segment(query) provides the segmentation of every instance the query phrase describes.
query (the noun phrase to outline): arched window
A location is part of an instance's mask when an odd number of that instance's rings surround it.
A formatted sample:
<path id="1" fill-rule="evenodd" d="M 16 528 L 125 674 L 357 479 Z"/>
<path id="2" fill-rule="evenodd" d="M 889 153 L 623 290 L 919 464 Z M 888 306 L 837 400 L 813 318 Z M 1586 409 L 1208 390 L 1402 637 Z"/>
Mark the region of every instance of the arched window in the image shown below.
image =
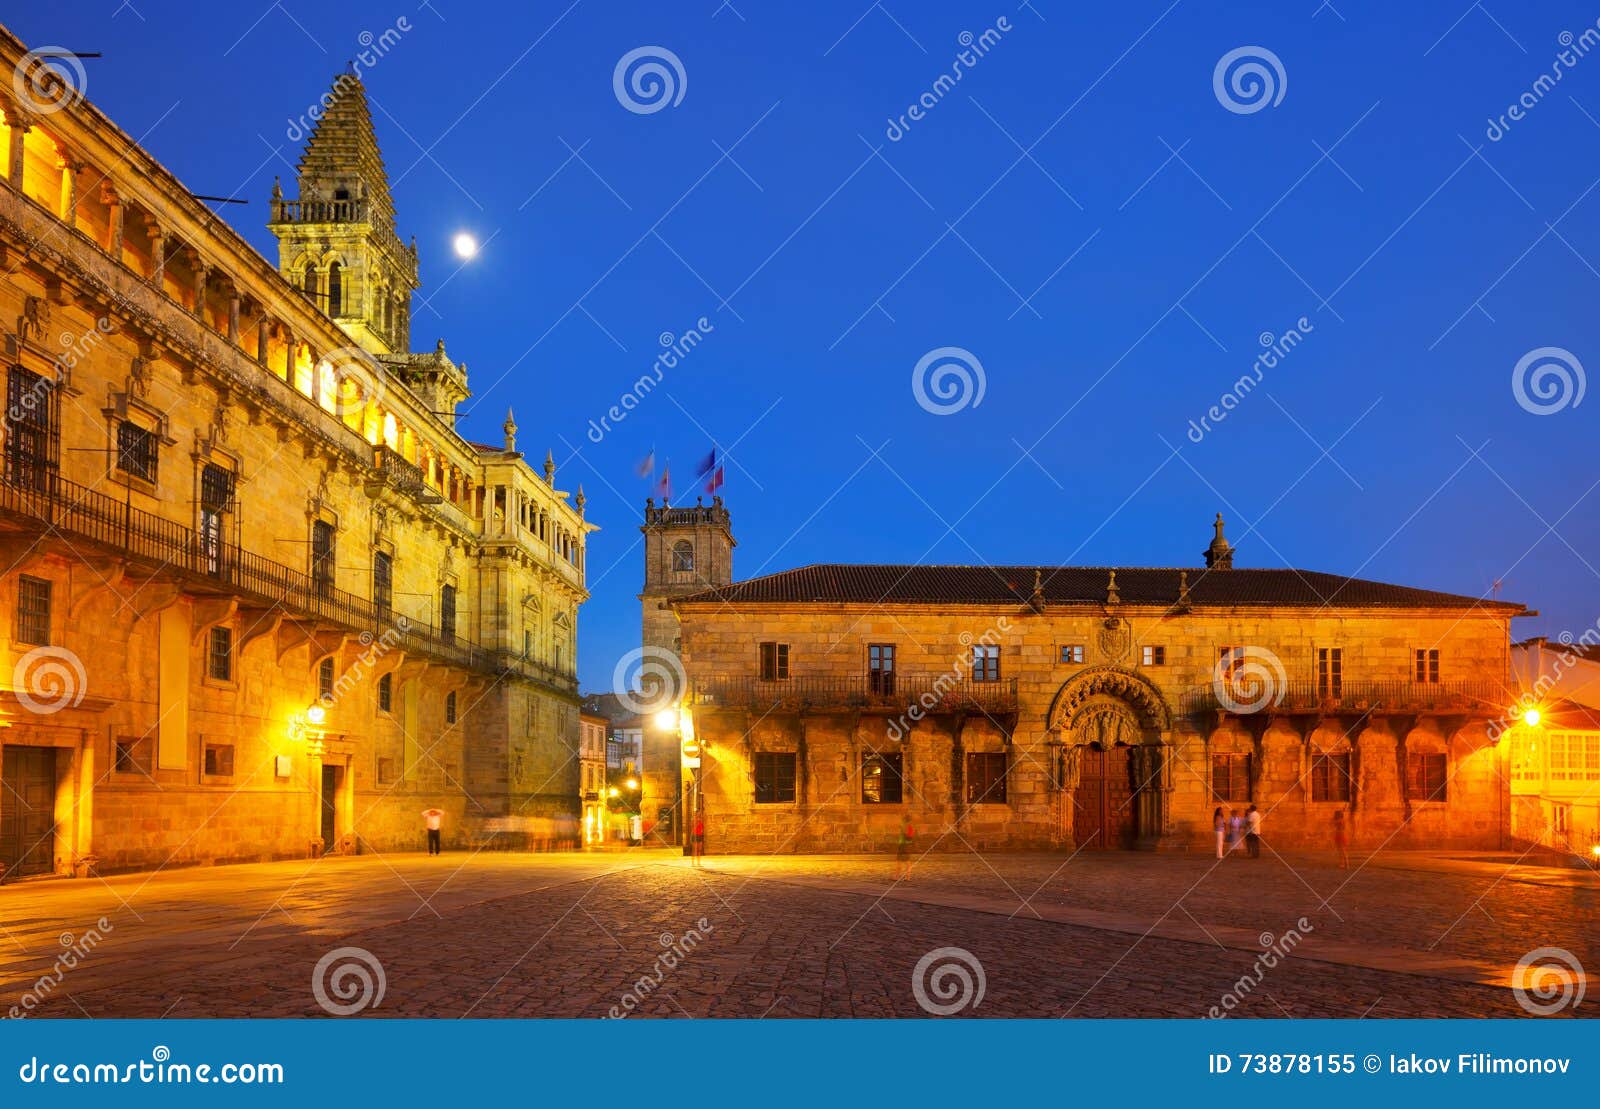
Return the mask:
<path id="1" fill-rule="evenodd" d="M 317 295 L 317 276 L 315 267 L 309 260 L 304 267 L 302 277 L 302 288 L 305 294 L 315 302 Z"/>
<path id="2" fill-rule="evenodd" d="M 333 316 L 343 315 L 342 290 L 342 266 L 338 261 L 330 262 L 328 273 L 328 315 Z"/>
<path id="3" fill-rule="evenodd" d="M 686 540 L 680 540 L 674 546 L 672 552 L 672 569 L 676 572 L 682 571 L 691 572 L 695 570 L 695 557 L 693 548 L 690 542 Z"/>

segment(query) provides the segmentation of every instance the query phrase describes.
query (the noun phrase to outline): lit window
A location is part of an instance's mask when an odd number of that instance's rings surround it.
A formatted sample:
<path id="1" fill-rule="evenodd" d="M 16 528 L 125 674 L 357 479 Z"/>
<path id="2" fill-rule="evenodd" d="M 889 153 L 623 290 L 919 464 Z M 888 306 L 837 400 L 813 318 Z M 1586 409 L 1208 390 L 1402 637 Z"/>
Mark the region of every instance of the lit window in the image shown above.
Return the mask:
<path id="1" fill-rule="evenodd" d="M 1060 647 L 1060 663 L 1065 664 L 1078 665 L 1083 663 L 1085 658 L 1084 648 L 1083 644 L 1065 644 Z"/>
<path id="2" fill-rule="evenodd" d="M 1142 665 L 1149 667 L 1164 666 L 1166 661 L 1164 645 L 1144 645 L 1141 650 L 1141 657 Z"/>
<path id="3" fill-rule="evenodd" d="M 325 701 L 331 700 L 334 696 L 335 676 L 335 663 L 332 657 L 321 660 L 318 669 L 318 698 Z"/>
<path id="4" fill-rule="evenodd" d="M 1414 656 L 1414 680 L 1419 683 L 1438 683 L 1440 679 L 1439 650 L 1435 648 L 1428 649 L 1416 649 Z"/>
<path id="5" fill-rule="evenodd" d="M 875 753 L 865 753 L 862 758 L 861 786 L 863 804 L 901 804 L 903 799 L 902 769 L 904 757 L 898 753 L 881 754 Z"/>
<path id="6" fill-rule="evenodd" d="M 226 682 L 232 680 L 232 633 L 230 628 L 221 626 L 210 628 L 208 660 L 208 674 L 211 679 Z"/>

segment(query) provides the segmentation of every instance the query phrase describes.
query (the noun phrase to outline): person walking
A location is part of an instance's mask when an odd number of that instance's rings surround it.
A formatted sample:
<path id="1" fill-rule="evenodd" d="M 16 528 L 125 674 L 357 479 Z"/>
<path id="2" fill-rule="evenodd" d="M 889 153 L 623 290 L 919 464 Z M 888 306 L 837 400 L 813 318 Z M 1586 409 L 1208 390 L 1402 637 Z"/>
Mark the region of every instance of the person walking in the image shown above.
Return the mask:
<path id="1" fill-rule="evenodd" d="M 1260 857 L 1260 831 L 1262 819 L 1262 814 L 1255 804 L 1251 802 L 1246 813 L 1246 837 L 1248 856 L 1253 859 Z"/>
<path id="2" fill-rule="evenodd" d="M 896 881 L 909 881 L 911 865 L 911 851 L 915 838 L 915 830 L 908 815 L 901 822 L 897 842 L 896 867 Z"/>
<path id="3" fill-rule="evenodd" d="M 1243 812 L 1235 810 L 1231 812 L 1229 823 L 1229 851 L 1237 851 L 1243 844 L 1245 822 Z"/>
<path id="4" fill-rule="evenodd" d="M 701 867 L 704 850 L 705 837 L 703 815 L 697 815 L 692 826 L 691 841 L 691 864 L 695 867 Z"/>
<path id="5" fill-rule="evenodd" d="M 1339 857 L 1339 863 L 1340 869 L 1348 869 L 1349 863 L 1349 833 L 1345 811 L 1341 809 L 1334 813 L 1332 821 L 1332 828 L 1334 845 Z"/>
<path id="6" fill-rule="evenodd" d="M 427 852 L 431 855 L 437 855 L 441 853 L 441 832 L 443 811 L 436 808 L 429 808 L 422 813 L 425 823 L 427 838 Z"/>
<path id="7" fill-rule="evenodd" d="M 1216 858 L 1220 860 L 1224 857 L 1225 840 L 1227 827 L 1227 816 L 1224 808 L 1219 806 L 1214 810 L 1213 821 L 1216 849 Z"/>

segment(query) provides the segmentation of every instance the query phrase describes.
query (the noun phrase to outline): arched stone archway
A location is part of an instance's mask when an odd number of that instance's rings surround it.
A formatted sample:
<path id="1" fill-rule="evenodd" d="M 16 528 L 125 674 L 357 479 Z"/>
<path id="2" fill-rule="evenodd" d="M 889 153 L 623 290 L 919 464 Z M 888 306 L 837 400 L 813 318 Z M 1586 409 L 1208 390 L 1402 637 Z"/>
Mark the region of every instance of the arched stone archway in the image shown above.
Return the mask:
<path id="1" fill-rule="evenodd" d="M 1139 672 L 1103 665 L 1081 672 L 1065 682 L 1054 698 L 1047 718 L 1048 729 L 1061 745 L 1062 829 L 1080 847 L 1153 847 L 1165 833 L 1171 781 L 1168 749 L 1172 727 L 1172 713 L 1159 689 Z"/>

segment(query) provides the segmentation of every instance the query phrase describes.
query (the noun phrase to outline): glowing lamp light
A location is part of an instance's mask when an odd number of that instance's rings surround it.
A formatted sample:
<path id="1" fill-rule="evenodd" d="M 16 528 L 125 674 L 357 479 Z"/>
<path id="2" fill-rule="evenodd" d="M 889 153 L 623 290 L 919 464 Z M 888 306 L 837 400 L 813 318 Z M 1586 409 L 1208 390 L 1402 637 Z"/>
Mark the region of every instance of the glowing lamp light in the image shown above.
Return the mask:
<path id="1" fill-rule="evenodd" d="M 1543 716 L 1538 709 L 1530 708 L 1522 716 L 1523 723 L 1530 727 L 1534 727 L 1538 726 Z"/>
<path id="2" fill-rule="evenodd" d="M 639 788 L 638 780 L 633 778 L 628 778 L 625 783 L 626 787 L 630 790 L 635 790 Z"/>
<path id="3" fill-rule="evenodd" d="M 313 704 L 307 708 L 305 715 L 307 723 L 313 726 L 320 726 L 326 721 L 326 709 L 320 704 Z"/>
<path id="4" fill-rule="evenodd" d="M 671 709 L 666 709 L 657 713 L 654 720 L 657 727 L 664 730 L 677 728 L 679 721 L 678 711 Z"/>
<path id="5" fill-rule="evenodd" d="M 474 258 L 479 250 L 479 245 L 475 237 L 470 233 L 463 231 L 457 233 L 452 240 L 452 247 L 457 257 L 465 261 Z"/>
<path id="6" fill-rule="evenodd" d="M 616 787 L 610 787 L 608 790 L 608 797 L 615 798 L 620 796 L 620 790 Z"/>
<path id="7" fill-rule="evenodd" d="M 1600 843 L 1596 843 L 1591 849 L 1591 853 L 1598 859 L 1600 859 Z"/>

